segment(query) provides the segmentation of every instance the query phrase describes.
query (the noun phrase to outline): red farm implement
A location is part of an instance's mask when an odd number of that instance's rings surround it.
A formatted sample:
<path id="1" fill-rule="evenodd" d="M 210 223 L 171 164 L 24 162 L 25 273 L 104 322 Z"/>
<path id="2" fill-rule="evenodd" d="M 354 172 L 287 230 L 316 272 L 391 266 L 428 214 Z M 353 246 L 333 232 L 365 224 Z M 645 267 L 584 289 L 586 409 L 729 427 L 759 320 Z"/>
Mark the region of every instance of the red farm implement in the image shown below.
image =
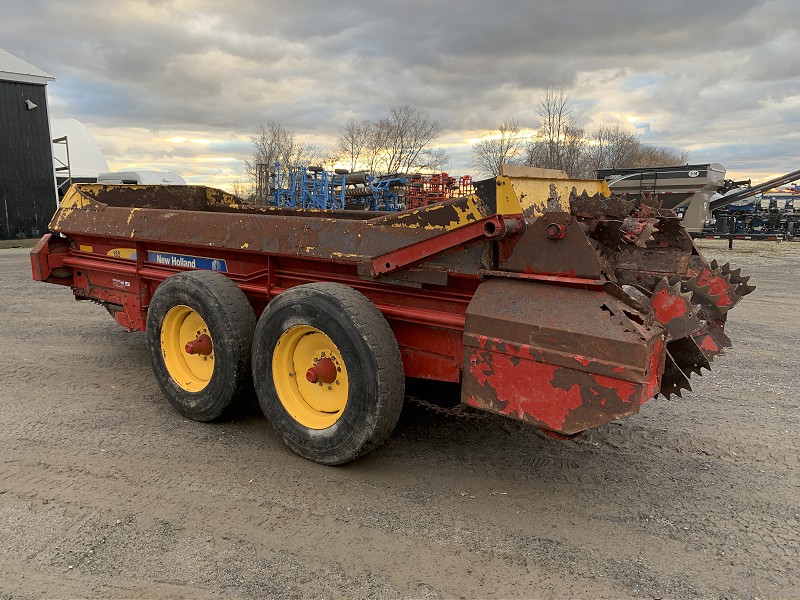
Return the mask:
<path id="1" fill-rule="evenodd" d="M 555 186 L 521 179 L 500 177 L 475 183 L 474 192 L 402 212 L 330 211 L 247 206 L 217 189 L 187 186 L 73 186 L 31 256 L 34 279 L 71 287 L 76 298 L 101 302 L 125 329 L 146 331 L 153 371 L 165 396 L 182 415 L 206 422 L 229 414 L 255 392 L 268 419 L 295 453 L 325 464 L 345 463 L 371 450 L 391 433 L 403 405 L 405 377 L 460 383 L 463 404 L 531 423 L 556 436 L 569 436 L 636 412 L 647 399 L 689 390 L 689 379 L 731 343 L 723 332 L 727 311 L 752 289 L 737 270 L 704 261 L 673 212 L 659 208 L 649 197 L 610 197 L 607 191 L 558 194 Z M 545 198 L 534 198 L 536 189 L 550 190 Z"/>
<path id="2" fill-rule="evenodd" d="M 474 190 L 473 179 L 469 176 L 452 177 L 445 173 L 425 175 L 415 175 L 409 176 L 405 189 L 405 206 L 410 209 L 417 208 L 455 198 L 470 196 Z"/>

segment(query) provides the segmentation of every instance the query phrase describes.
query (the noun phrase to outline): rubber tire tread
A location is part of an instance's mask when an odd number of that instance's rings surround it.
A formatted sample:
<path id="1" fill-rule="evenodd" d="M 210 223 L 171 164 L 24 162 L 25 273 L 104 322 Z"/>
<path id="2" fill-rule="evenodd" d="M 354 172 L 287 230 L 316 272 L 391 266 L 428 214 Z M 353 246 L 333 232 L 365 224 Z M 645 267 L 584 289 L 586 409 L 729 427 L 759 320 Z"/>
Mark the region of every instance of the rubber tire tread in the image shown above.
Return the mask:
<path id="1" fill-rule="evenodd" d="M 254 396 L 251 372 L 251 351 L 256 319 L 252 306 L 243 291 L 228 277 L 216 271 L 197 270 L 179 273 L 169 277 L 158 286 L 149 306 L 147 318 L 147 340 L 154 374 L 164 394 L 175 409 L 187 418 L 203 422 L 227 419 L 245 409 Z M 181 304 L 188 305 L 200 314 L 209 326 L 215 349 L 215 368 L 208 386 L 194 394 L 179 387 L 168 373 L 162 359 L 160 341 L 161 321 L 171 307 Z"/>
<path id="2" fill-rule="evenodd" d="M 399 418 L 404 402 L 405 377 L 400 350 L 389 324 L 375 305 L 361 293 L 346 285 L 328 282 L 320 282 L 293 287 L 272 300 L 258 321 L 253 344 L 253 377 L 260 404 L 265 415 L 290 448 L 299 455 L 322 464 L 337 465 L 349 462 L 372 451 L 390 435 Z M 303 432 L 312 433 L 290 416 L 280 402 L 272 380 L 272 347 L 263 347 L 265 335 L 271 334 L 277 340 L 282 331 L 269 330 L 282 325 L 274 319 L 286 310 L 291 311 L 298 297 L 308 298 L 316 295 L 325 296 L 339 306 L 341 313 L 337 315 L 325 313 L 327 320 L 345 320 L 341 325 L 355 329 L 375 356 L 376 396 L 373 400 L 378 405 L 374 423 L 369 423 L 370 431 L 358 432 L 365 438 L 360 443 L 323 449 L 313 448 L 296 439 L 303 436 Z M 365 361 L 349 360 L 346 363 L 351 381 L 351 370 L 363 366 Z M 351 385 L 348 406 L 358 391 Z M 333 339 L 342 351 L 339 340 Z M 344 416 L 333 427 L 337 427 Z"/>

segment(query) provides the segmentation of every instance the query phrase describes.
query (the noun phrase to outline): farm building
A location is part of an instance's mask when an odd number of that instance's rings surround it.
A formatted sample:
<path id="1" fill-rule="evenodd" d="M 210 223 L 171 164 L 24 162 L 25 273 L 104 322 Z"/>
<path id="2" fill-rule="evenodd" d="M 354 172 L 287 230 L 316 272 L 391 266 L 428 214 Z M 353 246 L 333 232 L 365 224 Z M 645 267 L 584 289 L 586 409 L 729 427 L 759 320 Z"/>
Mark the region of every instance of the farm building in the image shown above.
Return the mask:
<path id="1" fill-rule="evenodd" d="M 46 84 L 55 78 L 36 67 L 0 49 L 0 239 L 40 237 L 46 230 L 48 222 L 56 207 L 56 197 L 52 147 L 47 105 Z"/>

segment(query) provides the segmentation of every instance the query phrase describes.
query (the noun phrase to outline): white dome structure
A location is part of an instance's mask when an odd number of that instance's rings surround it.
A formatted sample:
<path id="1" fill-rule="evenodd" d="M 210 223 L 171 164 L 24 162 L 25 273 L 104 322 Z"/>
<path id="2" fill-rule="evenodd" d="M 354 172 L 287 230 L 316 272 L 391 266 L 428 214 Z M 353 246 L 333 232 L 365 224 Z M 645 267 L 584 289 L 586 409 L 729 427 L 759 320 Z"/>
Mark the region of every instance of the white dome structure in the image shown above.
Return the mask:
<path id="1" fill-rule="evenodd" d="M 69 149 L 69 163 L 71 176 L 75 180 L 96 180 L 100 172 L 108 172 L 109 168 L 105 158 L 97 143 L 84 125 L 74 118 L 68 118 L 58 119 L 54 118 L 50 120 L 52 138 L 55 140 L 66 136 Z M 67 164 L 67 147 L 62 143 L 55 143 L 53 146 L 54 166 L 57 169 Z M 59 177 L 66 177 L 66 171 L 56 171 Z"/>

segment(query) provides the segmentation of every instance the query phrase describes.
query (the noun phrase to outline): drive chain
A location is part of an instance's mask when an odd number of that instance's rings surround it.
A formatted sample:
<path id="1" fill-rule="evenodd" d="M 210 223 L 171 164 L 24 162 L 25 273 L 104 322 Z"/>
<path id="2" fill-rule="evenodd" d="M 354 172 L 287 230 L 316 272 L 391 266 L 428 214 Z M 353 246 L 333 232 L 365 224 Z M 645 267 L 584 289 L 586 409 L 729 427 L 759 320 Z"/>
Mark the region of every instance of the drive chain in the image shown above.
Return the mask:
<path id="1" fill-rule="evenodd" d="M 449 408 L 444 407 L 415 396 L 406 395 L 405 399 L 432 412 L 465 420 L 473 420 L 486 419 L 492 416 L 491 413 L 476 410 L 462 404 Z"/>

